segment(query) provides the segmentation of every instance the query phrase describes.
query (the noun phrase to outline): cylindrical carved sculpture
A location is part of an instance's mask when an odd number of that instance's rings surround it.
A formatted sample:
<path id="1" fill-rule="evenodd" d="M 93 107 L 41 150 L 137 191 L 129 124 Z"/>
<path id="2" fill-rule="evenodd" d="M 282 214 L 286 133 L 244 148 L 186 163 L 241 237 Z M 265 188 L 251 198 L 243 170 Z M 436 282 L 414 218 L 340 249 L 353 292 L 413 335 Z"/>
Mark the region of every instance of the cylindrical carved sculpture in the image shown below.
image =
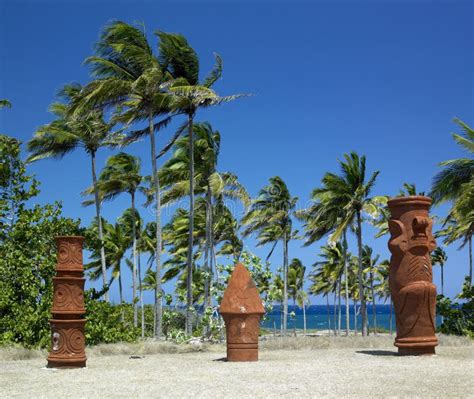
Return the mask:
<path id="1" fill-rule="evenodd" d="M 388 201 L 391 218 L 389 222 L 389 228 L 391 235 L 388 245 L 392 254 L 390 264 L 389 283 L 392 299 L 395 307 L 397 334 L 395 341 L 399 354 L 404 355 L 427 355 L 434 354 L 437 341 L 435 330 L 436 287 L 432 282 L 432 268 L 430 252 L 437 247 L 432 232 L 432 222 L 429 216 L 429 210 L 431 203 L 431 199 L 423 196 L 396 197 Z"/>
<path id="2" fill-rule="evenodd" d="M 265 311 L 257 289 L 247 269 L 241 264 L 237 264 L 231 276 L 223 297 L 219 310 L 224 319 L 226 326 L 227 352 L 227 361 L 258 361 L 258 340 L 260 324 L 260 320 Z"/>
<path id="3" fill-rule="evenodd" d="M 86 321 L 83 317 L 85 312 L 84 301 L 84 286 L 82 248 L 84 237 L 74 236 L 56 237 L 58 251 L 57 276 L 53 278 L 54 291 L 52 311 L 53 317 L 50 321 L 52 336 L 52 348 L 48 358 L 48 367 L 55 368 L 78 367 L 86 367 L 84 326 Z"/>

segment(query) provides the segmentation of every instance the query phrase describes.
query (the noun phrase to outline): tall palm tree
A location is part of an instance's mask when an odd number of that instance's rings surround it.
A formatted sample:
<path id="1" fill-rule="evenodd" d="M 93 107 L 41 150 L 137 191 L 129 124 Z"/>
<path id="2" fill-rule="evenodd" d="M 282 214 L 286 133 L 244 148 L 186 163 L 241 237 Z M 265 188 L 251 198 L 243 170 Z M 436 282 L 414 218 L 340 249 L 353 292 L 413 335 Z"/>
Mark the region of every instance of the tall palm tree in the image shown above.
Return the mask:
<path id="1" fill-rule="evenodd" d="M 363 277 L 362 258 L 362 211 L 372 215 L 381 208 L 381 204 L 386 203 L 386 197 L 368 197 L 379 172 L 374 172 L 366 183 L 366 160 L 364 156 L 360 157 L 356 152 L 344 155 L 345 161 L 339 161 L 343 174 L 326 173 L 321 182 L 323 187 L 314 189 L 311 198 L 313 203 L 305 210 L 298 212 L 297 216 L 304 222 L 305 235 L 306 239 L 305 245 L 310 245 L 328 234 L 331 244 L 341 239 L 345 262 L 344 272 L 345 276 L 346 328 L 346 335 L 349 335 L 349 289 L 348 285 L 349 263 L 346 234 L 348 230 L 352 229 L 356 231 L 359 254 L 359 290 L 361 294 L 361 310 L 363 322 L 363 334 L 367 334 L 367 324 L 366 303 L 362 281 Z"/>
<path id="2" fill-rule="evenodd" d="M 438 247 L 432 252 L 431 257 L 431 261 L 433 266 L 435 265 L 439 265 L 441 269 L 441 295 L 444 295 L 444 266 L 446 263 L 448 258 L 446 252 L 440 247 Z"/>
<path id="3" fill-rule="evenodd" d="M 216 207 L 226 199 L 240 200 L 246 206 L 249 201 L 249 197 L 245 189 L 238 181 L 237 177 L 230 172 L 217 172 L 217 164 L 220 147 L 220 135 L 218 131 L 214 131 L 209 123 L 198 123 L 193 125 L 194 135 L 194 158 L 196 162 L 194 174 L 194 194 L 203 195 L 206 199 L 206 237 L 204 254 L 205 258 L 204 268 L 208 277 L 206 281 L 206 306 L 208 306 L 210 298 L 209 294 L 211 276 L 213 269 L 213 258 L 210 253 L 215 253 L 214 242 L 214 224 L 213 213 L 219 209 L 226 211 L 227 207 Z M 163 200 L 164 204 L 175 202 L 189 195 L 189 139 L 181 138 L 175 142 L 173 155 L 163 166 L 159 171 L 160 179 L 164 188 Z M 231 228 L 228 232 L 232 233 L 236 230 Z M 234 233 L 229 237 L 235 237 Z"/>
<path id="4" fill-rule="evenodd" d="M 305 234 L 305 241 L 304 246 L 308 246 L 318 241 L 328 234 L 330 243 L 334 243 L 333 234 L 344 218 L 346 211 L 341 205 L 338 198 L 334 198 L 325 191 L 322 192 L 318 189 L 312 191 L 311 200 L 312 202 L 309 208 L 298 211 L 296 215 L 303 223 Z M 349 272 L 349 257 L 347 241 L 347 232 L 344 230 L 340 244 L 341 251 L 344 261 L 344 280 L 346 331 L 346 336 L 348 336 L 350 327 L 349 296 L 348 276 Z"/>
<path id="5" fill-rule="evenodd" d="M 332 173 L 326 173 L 322 180 L 323 187 L 315 190 L 315 194 L 321 196 L 328 196 L 334 204 L 345 210 L 344 214 L 334 231 L 332 239 L 335 240 L 339 239 L 348 228 L 353 224 L 357 236 L 358 254 L 358 279 L 361 308 L 362 322 L 362 335 L 366 336 L 368 331 L 367 314 L 365 293 L 363 281 L 363 267 L 362 260 L 363 256 L 362 229 L 362 215 L 364 211 L 369 213 L 372 212 L 376 201 L 369 197 L 371 190 L 374 185 L 379 172 L 374 172 L 366 182 L 366 160 L 365 156 L 359 156 L 355 151 L 348 154 L 344 154 L 345 161 L 340 161 L 341 171 L 341 175 L 337 175 Z"/>
<path id="6" fill-rule="evenodd" d="M 193 240 L 194 202 L 194 148 L 193 128 L 194 120 L 199 109 L 221 104 L 236 99 L 239 95 L 221 97 L 211 88 L 222 75 L 222 59 L 216 54 L 216 64 L 204 81 L 199 83 L 200 68 L 197 54 L 182 35 L 166 33 L 161 31 L 155 31 L 160 40 L 160 60 L 162 64 L 167 66 L 167 71 L 174 79 L 168 90 L 173 96 L 173 110 L 187 115 L 187 123 L 189 146 L 189 209 L 190 213 L 189 224 L 187 278 L 187 297 L 186 330 L 189 335 L 192 331 L 192 292 L 191 285 L 193 280 L 192 276 L 193 266 Z"/>
<path id="7" fill-rule="evenodd" d="M 117 145 L 122 136 L 118 134 L 111 134 L 112 124 L 105 121 L 101 110 L 89 108 L 83 105 L 80 112 L 74 114 L 70 112 L 72 104 L 85 103 L 81 94 L 82 89 L 80 85 L 68 85 L 63 88 L 61 94 L 65 101 L 52 104 L 50 110 L 57 118 L 52 122 L 39 128 L 27 145 L 30 154 L 27 161 L 31 162 L 46 158 L 55 158 L 60 159 L 69 153 L 79 148 L 83 150 L 90 156 L 95 209 L 98 226 L 98 233 L 100 244 L 100 260 L 104 287 L 107 287 L 106 272 L 106 262 L 103 238 L 102 220 L 100 216 L 100 208 L 99 191 L 96 172 L 96 156 L 99 149 L 104 147 Z M 108 302 L 108 293 L 105 289 L 104 298 Z"/>
<path id="8" fill-rule="evenodd" d="M 136 301 L 137 281 L 137 223 L 140 217 L 137 213 L 136 206 L 136 194 L 141 182 L 142 178 L 140 174 L 140 162 L 139 158 L 123 152 L 121 152 L 108 158 L 105 166 L 100 173 L 98 181 L 99 193 L 100 202 L 112 200 L 122 193 L 129 193 L 131 202 L 131 212 L 124 214 L 124 218 L 130 222 L 126 224 L 131 227 L 131 232 L 133 239 L 133 247 L 132 254 L 133 258 L 132 277 L 134 316 L 134 326 L 136 327 L 138 323 L 138 309 Z M 93 193 L 93 188 L 90 188 L 84 192 L 87 194 Z M 84 201 L 82 204 L 87 205 L 94 201 Z"/>
<path id="9" fill-rule="evenodd" d="M 155 255 L 157 287 L 155 301 L 156 320 L 155 333 L 156 338 L 161 337 L 162 323 L 161 268 L 162 239 L 161 234 L 161 194 L 160 185 L 157 169 L 157 155 L 155 133 L 169 124 L 173 115 L 171 111 L 171 98 L 165 89 L 170 83 L 171 76 L 167 73 L 165 65 L 160 64 L 158 57 L 154 55 L 143 30 L 139 28 L 120 21 L 114 21 L 105 28 L 96 47 L 96 54 L 86 59 L 86 63 L 91 66 L 93 75 L 96 79 L 85 88 L 87 102 L 97 106 L 115 106 L 117 111 L 114 119 L 128 126 L 138 122 L 146 121 L 148 125 L 145 129 L 134 130 L 129 133 L 125 143 L 133 142 L 145 136 L 149 137 L 150 143 L 152 178 L 154 191 L 156 234 L 156 244 Z M 182 132 L 178 131 L 176 136 Z"/>
<path id="10" fill-rule="evenodd" d="M 242 235 L 247 236 L 255 232 L 257 233 L 257 245 L 261 246 L 269 243 L 273 244 L 270 256 L 278 242 L 281 241 L 283 246 L 283 333 L 286 337 L 288 309 L 288 243 L 294 237 L 295 233 L 292 226 L 292 218 L 298 198 L 292 197 L 284 181 L 280 177 L 276 176 L 269 179 L 269 184 L 259 191 L 259 195 L 252 202 L 248 211 L 243 217 L 242 222 L 245 227 Z"/>

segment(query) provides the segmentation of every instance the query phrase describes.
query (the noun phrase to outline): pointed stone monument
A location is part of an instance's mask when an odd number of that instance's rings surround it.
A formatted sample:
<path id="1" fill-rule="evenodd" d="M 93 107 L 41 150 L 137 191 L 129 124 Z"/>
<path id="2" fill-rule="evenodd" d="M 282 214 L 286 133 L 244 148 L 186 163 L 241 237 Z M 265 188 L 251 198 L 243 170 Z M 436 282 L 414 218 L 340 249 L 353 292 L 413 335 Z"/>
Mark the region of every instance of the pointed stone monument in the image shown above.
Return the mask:
<path id="1" fill-rule="evenodd" d="M 392 254 L 390 262 L 389 283 L 391 294 L 395 309 L 397 334 L 395 341 L 400 355 L 428 355 L 435 354 L 435 347 L 438 343 L 435 330 L 436 287 L 432 282 L 432 268 L 430 252 L 436 248 L 436 243 L 432 234 L 432 221 L 429 217 L 429 209 L 432 202 L 430 198 L 422 196 L 395 197 L 387 202 L 391 215 L 389 222 L 389 228 L 391 236 L 388 245 Z"/>
<path id="2" fill-rule="evenodd" d="M 65 236 L 56 238 L 58 249 L 57 276 L 53 278 L 54 290 L 52 311 L 53 317 L 50 321 L 52 336 L 52 349 L 47 359 L 49 368 L 62 368 L 85 367 L 86 363 L 84 326 L 86 321 L 83 317 L 85 312 L 84 301 L 84 287 L 82 246 L 84 238 L 79 236 Z"/>
<path id="3" fill-rule="evenodd" d="M 224 294 L 219 310 L 224 319 L 226 326 L 227 350 L 227 360 L 239 362 L 248 361 L 258 361 L 258 340 L 261 317 L 265 312 L 260 296 L 253 280 L 249 272 L 243 265 L 239 263 L 235 267 Z"/>

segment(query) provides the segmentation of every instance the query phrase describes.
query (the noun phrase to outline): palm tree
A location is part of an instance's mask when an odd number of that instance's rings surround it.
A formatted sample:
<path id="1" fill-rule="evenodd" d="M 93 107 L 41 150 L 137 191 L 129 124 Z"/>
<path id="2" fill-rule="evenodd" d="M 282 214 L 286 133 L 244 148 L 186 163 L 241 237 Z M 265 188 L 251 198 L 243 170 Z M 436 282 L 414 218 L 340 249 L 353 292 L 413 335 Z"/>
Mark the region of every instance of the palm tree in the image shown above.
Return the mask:
<path id="1" fill-rule="evenodd" d="M 372 319 L 374 330 L 374 334 L 377 335 L 377 329 L 376 306 L 376 301 L 375 288 L 374 284 L 376 272 L 378 266 L 377 264 L 380 257 L 379 255 L 373 256 L 373 250 L 369 245 L 364 245 L 363 250 L 363 256 L 364 274 L 368 274 L 369 278 L 370 290 L 372 302 Z"/>
<path id="2" fill-rule="evenodd" d="M 135 200 L 137 191 L 141 182 L 142 178 L 140 174 L 140 158 L 121 152 L 108 158 L 106 165 L 101 172 L 98 180 L 99 194 L 100 201 L 110 201 L 122 193 L 129 193 L 131 201 L 131 211 L 123 216 L 130 222 L 126 224 L 131 227 L 131 232 L 133 239 L 133 249 L 132 254 L 133 258 L 132 277 L 134 316 L 134 326 L 136 327 L 138 323 L 138 310 L 136 301 L 137 281 L 137 223 L 141 216 L 137 215 Z M 89 194 L 94 190 L 90 187 L 84 194 Z M 89 205 L 92 201 L 84 201 L 83 205 Z"/>
<path id="3" fill-rule="evenodd" d="M 90 156 L 96 218 L 98 222 L 98 233 L 100 244 L 100 260 L 104 287 L 107 287 L 106 274 L 106 262 L 103 238 L 102 220 L 100 216 L 100 208 L 99 191 L 96 173 L 96 156 L 99 148 L 117 145 L 122 136 L 118 134 L 111 134 L 112 124 L 105 122 L 102 111 L 88 108 L 83 106 L 80 113 L 72 115 L 70 111 L 72 103 L 82 103 L 81 86 L 77 85 L 64 86 L 62 92 L 65 102 L 52 104 L 50 110 L 57 117 L 54 121 L 46 125 L 41 126 L 27 145 L 30 153 L 27 161 L 31 162 L 46 158 L 55 158 L 60 159 L 74 150 L 81 148 Z M 106 289 L 103 296 L 108 302 L 108 293 Z"/>
<path id="4" fill-rule="evenodd" d="M 187 115 L 187 123 L 189 146 L 189 209 L 190 213 L 189 224 L 187 275 L 187 297 L 186 330 L 189 335 L 192 331 L 192 292 L 191 285 L 193 280 L 192 276 L 193 266 L 193 240 L 194 202 L 194 149 L 193 126 L 197 111 L 202 108 L 208 107 L 231 101 L 241 96 L 239 95 L 221 97 L 211 88 L 222 75 L 222 59 L 216 54 L 216 64 L 206 79 L 200 84 L 199 79 L 199 60 L 196 53 L 183 36 L 178 34 L 173 34 L 157 31 L 156 33 L 160 39 L 160 60 L 162 64 L 167 66 L 167 71 L 174 79 L 168 90 L 173 96 L 173 110 Z"/>
<path id="5" fill-rule="evenodd" d="M 441 203 L 450 200 L 455 200 L 461 196 L 464 191 L 464 184 L 471 182 L 474 172 L 474 159 L 470 158 L 462 158 L 441 162 L 439 165 L 445 168 L 434 176 L 430 196 L 436 203 Z M 456 118 L 454 122 L 463 130 L 463 134 L 452 134 L 453 137 L 457 144 L 464 148 L 469 153 L 474 153 L 474 130 L 461 120 Z"/>
<path id="6" fill-rule="evenodd" d="M 474 160 L 471 154 L 471 158 L 464 158 L 454 159 L 442 162 L 439 165 L 445 168 L 433 178 L 432 188 L 430 194 L 436 205 L 448 201 L 453 201 L 452 209 L 445 222 L 445 224 L 451 225 L 449 229 L 441 233 L 447 237 L 444 243 L 449 243 L 461 239 L 463 240 L 461 247 L 468 244 L 469 260 L 469 271 L 470 281 L 472 285 L 472 236 L 474 232 Z M 454 122 L 463 130 L 463 134 L 452 134 L 454 141 L 470 154 L 474 153 L 474 130 L 464 122 L 456 118 Z"/>
<path id="7" fill-rule="evenodd" d="M 318 188 L 312 192 L 311 199 L 312 203 L 309 208 L 298 211 L 295 215 L 304 223 L 303 225 L 305 232 L 305 241 L 304 246 L 308 246 L 318 241 L 326 235 L 329 235 L 329 242 L 335 244 L 333 237 L 334 232 L 344 218 L 345 213 L 345 209 L 341 207 L 337 198 L 334 198 L 325 191 L 321 192 Z M 347 242 L 347 234 L 345 230 L 342 235 L 342 243 L 339 247 L 344 260 L 344 281 L 346 328 L 346 336 L 349 336 L 350 321 L 349 302 L 348 271 L 349 257 Z"/>
<path id="8" fill-rule="evenodd" d="M 242 219 L 242 223 L 246 226 L 243 232 L 243 236 L 247 236 L 254 232 L 257 232 L 257 245 L 260 246 L 269 243 L 273 244 L 269 257 L 280 240 L 283 246 L 283 335 L 286 337 L 288 308 L 288 243 L 296 235 L 292 228 L 292 217 L 298 198 L 292 197 L 284 181 L 279 176 L 271 177 L 268 185 L 261 189 L 257 198 L 253 200 L 249 209 Z"/>
<path id="9" fill-rule="evenodd" d="M 313 190 L 312 197 L 313 205 L 297 215 L 305 222 L 306 240 L 305 246 L 321 239 L 325 235 L 330 234 L 330 242 L 333 243 L 342 239 L 345 256 L 345 276 L 349 273 L 348 264 L 346 232 L 353 226 L 357 236 L 359 267 L 358 276 L 363 330 L 363 335 L 367 335 L 367 323 L 366 300 L 364 294 L 362 256 L 362 212 L 373 214 L 387 198 L 381 197 L 368 198 L 379 172 L 374 172 L 366 183 L 366 156 L 359 157 L 357 153 L 344 154 L 345 161 L 340 161 L 342 175 L 337 175 L 333 173 L 326 173 L 322 180 L 322 187 Z M 346 282 L 346 334 L 348 334 L 349 317 L 348 304 L 348 297 L 349 289 Z"/>
<path id="10" fill-rule="evenodd" d="M 375 270 L 375 279 L 376 283 L 374 287 L 375 291 L 379 297 L 384 300 L 384 304 L 388 298 L 390 302 L 389 313 L 389 327 L 390 335 L 392 335 L 393 305 L 391 297 L 391 293 L 389 285 L 389 270 L 390 264 L 389 260 L 385 260 L 380 262 L 378 266 Z"/>
<path id="11" fill-rule="evenodd" d="M 469 190 L 466 195 L 458 199 L 453 206 L 450 212 L 443 223 L 443 228 L 436 233 L 436 237 L 443 237 L 443 242 L 446 246 L 457 241 L 461 241 L 460 250 L 468 244 L 469 264 L 469 280 L 472 285 L 472 268 L 473 264 L 472 257 L 472 237 L 474 233 L 474 184 L 470 184 Z"/>
<path id="12" fill-rule="evenodd" d="M 11 108 L 11 106 L 12 106 L 10 101 L 6 99 L 0 99 L 0 109 L 3 108 Z"/>
<path id="13" fill-rule="evenodd" d="M 445 251 L 440 247 L 438 247 L 432 252 L 431 257 L 431 261 L 433 266 L 438 264 L 440 266 L 441 270 L 441 295 L 444 295 L 444 266 L 447 261 L 447 255 Z"/>
<path id="14" fill-rule="evenodd" d="M 331 321 L 330 312 L 329 297 L 330 293 L 334 291 L 335 287 L 337 278 L 334 273 L 334 270 L 332 262 L 327 262 L 321 261 L 313 264 L 313 270 L 309 277 L 309 278 L 312 283 L 309 289 L 309 292 L 314 295 L 318 295 L 322 294 L 326 299 L 327 316 L 328 330 L 328 335 L 330 335 L 331 329 Z M 324 245 L 321 249 L 323 253 L 322 257 L 326 259 L 325 249 Z"/>
<path id="15" fill-rule="evenodd" d="M 103 225 L 104 231 L 104 244 L 106 256 L 109 261 L 108 266 L 112 268 L 112 274 L 110 284 L 115 280 L 118 280 L 119 288 L 119 293 L 120 303 L 124 304 L 123 288 L 121 267 L 127 251 L 132 245 L 132 237 L 127 233 L 122 220 L 119 219 L 118 222 L 113 225 L 104 221 Z M 102 273 L 100 258 L 100 254 L 96 250 L 92 250 L 92 253 L 90 257 L 91 261 L 85 265 L 85 269 L 89 271 L 89 276 L 92 280 L 96 280 Z M 92 231 L 97 228 L 97 220 L 91 226 Z"/>
<path id="16" fill-rule="evenodd" d="M 96 106 L 114 106 L 118 110 L 114 120 L 129 125 L 146 120 L 149 126 L 145 129 L 130 131 L 125 143 L 129 143 L 148 135 L 150 141 L 151 163 L 155 205 L 156 241 L 155 255 L 157 288 L 155 297 L 156 325 L 154 329 L 156 338 L 161 337 L 162 323 L 161 268 L 162 239 L 161 234 L 161 194 L 160 185 L 157 169 L 157 156 L 155 140 L 155 132 L 167 126 L 174 114 L 170 114 L 171 98 L 165 90 L 171 78 L 164 65 L 160 64 L 159 60 L 153 53 L 144 32 L 140 29 L 120 21 L 114 21 L 105 28 L 96 47 L 96 54 L 86 59 L 86 63 L 91 65 L 93 76 L 97 78 L 86 87 L 86 101 Z M 175 138 L 182 132 L 178 131 Z"/>
<path id="17" fill-rule="evenodd" d="M 374 201 L 369 195 L 379 173 L 378 171 L 374 172 L 366 182 L 366 160 L 365 156 L 359 157 L 358 153 L 352 152 L 344 155 L 345 161 L 340 161 L 342 175 L 338 175 L 331 173 L 326 173 L 322 180 L 323 187 L 315 190 L 317 195 L 330 197 L 332 202 L 336 204 L 345 210 L 344 216 L 333 233 L 333 239 L 336 240 L 346 231 L 349 226 L 355 224 L 355 230 L 357 238 L 358 252 L 358 279 L 360 300 L 361 304 L 362 326 L 362 335 L 366 337 L 368 330 L 366 302 L 363 280 L 363 267 L 362 260 L 363 256 L 362 229 L 362 214 L 365 210 L 370 213 L 375 206 Z"/>
<path id="18" fill-rule="evenodd" d="M 334 331 L 335 335 L 339 325 L 339 331 L 340 329 L 340 315 L 337 323 L 336 324 L 337 302 L 338 297 L 339 307 L 340 310 L 341 281 L 345 268 L 345 257 L 343 245 L 338 242 L 336 244 L 321 246 L 321 260 L 314 263 L 314 271 L 312 279 L 314 283 L 313 290 L 318 291 L 317 287 L 322 284 L 322 287 L 327 287 L 329 293 L 334 292 Z M 327 282 L 322 283 L 319 279 L 326 279 Z M 330 285 L 326 286 L 328 281 Z"/>
<path id="19" fill-rule="evenodd" d="M 205 258 L 204 268 L 208 277 L 206 281 L 206 306 L 208 306 L 210 298 L 209 294 L 211 277 L 213 269 L 213 257 L 210 253 L 215 253 L 214 242 L 215 228 L 213 213 L 219 209 L 226 211 L 226 207 L 216 206 L 225 199 L 233 199 L 240 200 L 246 206 L 249 201 L 249 197 L 245 189 L 238 181 L 237 177 L 230 172 L 217 172 L 217 164 L 220 147 L 220 135 L 218 131 L 213 131 L 209 123 L 199 123 L 193 125 L 194 149 L 194 159 L 197 160 L 194 175 L 194 195 L 199 194 L 205 196 L 207 204 L 206 209 L 206 237 L 204 254 Z M 164 204 L 175 202 L 189 195 L 189 139 L 181 138 L 175 143 L 173 156 L 167 161 L 159 171 L 160 179 L 165 190 L 162 198 Z M 231 228 L 228 232 L 233 233 L 235 229 Z M 234 233 L 230 237 L 235 237 Z"/>
<path id="20" fill-rule="evenodd" d="M 306 267 L 302 263 L 300 259 L 294 258 L 289 265 L 288 272 L 288 288 L 289 294 L 293 300 L 293 305 L 296 306 L 302 296 Z M 304 299 L 302 308 L 304 316 L 304 332 L 306 335 L 305 318 L 305 312 Z M 296 333 L 296 326 L 295 328 L 295 335 Z"/>

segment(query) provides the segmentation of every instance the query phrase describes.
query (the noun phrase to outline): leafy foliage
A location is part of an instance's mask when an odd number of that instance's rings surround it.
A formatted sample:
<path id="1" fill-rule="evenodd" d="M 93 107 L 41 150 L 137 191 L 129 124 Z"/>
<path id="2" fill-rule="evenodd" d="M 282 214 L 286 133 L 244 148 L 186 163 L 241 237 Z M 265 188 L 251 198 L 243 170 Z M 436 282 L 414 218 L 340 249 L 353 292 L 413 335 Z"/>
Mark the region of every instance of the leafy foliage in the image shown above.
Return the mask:
<path id="1" fill-rule="evenodd" d="M 443 317 L 443 322 L 439 329 L 442 333 L 457 335 L 466 335 L 474 338 L 474 286 L 471 285 L 469 277 L 466 277 L 462 292 L 458 295 L 457 299 L 462 299 L 463 303 L 454 302 L 450 299 L 442 295 L 438 295 L 437 300 L 437 313 Z"/>
<path id="2" fill-rule="evenodd" d="M 94 345 L 99 343 L 132 342 L 137 340 L 140 335 L 140 330 L 133 326 L 133 309 L 131 304 L 122 304 L 116 305 L 96 299 L 95 290 L 89 290 L 85 292 L 86 311 L 87 322 L 85 326 L 86 339 L 87 345 Z"/>
<path id="3" fill-rule="evenodd" d="M 23 162 L 19 159 L 20 149 L 20 142 L 1 135 L 0 142 L 0 153 L 2 165 L 6 166 L 1 186 L 1 195 L 0 212 L 4 216 L 1 228 L 0 249 L 0 344 L 17 343 L 27 347 L 45 346 L 49 344 L 50 332 L 49 323 L 52 298 L 52 278 L 55 274 L 56 254 L 56 244 L 53 238 L 60 235 L 73 235 L 79 233 L 79 221 L 61 217 L 61 205 L 57 203 L 29 208 L 26 201 L 39 193 L 37 182 L 27 175 Z"/>

